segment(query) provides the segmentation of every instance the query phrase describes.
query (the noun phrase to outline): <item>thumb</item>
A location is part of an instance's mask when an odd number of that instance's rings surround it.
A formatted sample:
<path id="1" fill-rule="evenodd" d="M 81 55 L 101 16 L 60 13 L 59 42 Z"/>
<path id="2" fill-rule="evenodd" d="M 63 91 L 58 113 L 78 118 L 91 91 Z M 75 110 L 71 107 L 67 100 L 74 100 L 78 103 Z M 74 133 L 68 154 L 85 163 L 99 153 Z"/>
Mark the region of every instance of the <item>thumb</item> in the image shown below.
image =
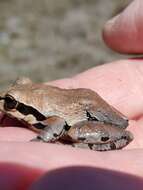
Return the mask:
<path id="1" fill-rule="evenodd" d="M 134 0 L 129 5 L 124 11 L 112 19 L 107 22 L 103 30 L 103 38 L 106 44 L 112 49 L 121 53 L 143 53 L 143 10 L 143 1 L 141 0 Z"/>

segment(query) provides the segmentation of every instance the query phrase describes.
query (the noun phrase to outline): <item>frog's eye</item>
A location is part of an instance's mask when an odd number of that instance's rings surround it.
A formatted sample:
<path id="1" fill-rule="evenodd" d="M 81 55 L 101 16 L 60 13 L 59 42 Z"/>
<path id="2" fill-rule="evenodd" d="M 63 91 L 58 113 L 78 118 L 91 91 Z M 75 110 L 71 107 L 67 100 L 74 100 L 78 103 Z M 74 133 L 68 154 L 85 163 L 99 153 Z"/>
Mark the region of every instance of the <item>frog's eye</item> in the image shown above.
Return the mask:
<path id="1" fill-rule="evenodd" d="M 101 141 L 104 142 L 108 141 L 109 139 L 110 141 L 110 138 L 106 136 L 105 137 L 101 137 Z"/>
<path id="2" fill-rule="evenodd" d="M 8 95 L 6 95 L 4 99 L 4 109 L 9 110 L 16 108 L 18 103 L 12 96 Z"/>

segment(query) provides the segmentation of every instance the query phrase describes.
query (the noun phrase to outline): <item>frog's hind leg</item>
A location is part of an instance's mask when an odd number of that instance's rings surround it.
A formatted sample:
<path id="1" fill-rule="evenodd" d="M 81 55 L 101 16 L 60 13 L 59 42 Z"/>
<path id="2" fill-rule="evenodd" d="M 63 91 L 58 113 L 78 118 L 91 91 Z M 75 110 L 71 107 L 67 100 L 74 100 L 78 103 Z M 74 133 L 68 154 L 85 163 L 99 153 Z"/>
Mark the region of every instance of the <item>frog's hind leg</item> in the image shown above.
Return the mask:
<path id="1" fill-rule="evenodd" d="M 82 121 L 72 126 L 68 132 L 69 137 L 72 139 L 72 146 L 75 147 L 91 149 L 91 150 L 104 151 L 111 150 L 120 149 L 124 147 L 128 144 L 133 140 L 133 136 L 131 132 L 113 127 L 112 125 L 105 125 L 101 123 L 94 121 Z"/>
<path id="2" fill-rule="evenodd" d="M 100 144 L 95 144 L 97 143 L 93 144 L 89 144 L 91 143 L 86 144 L 78 143 L 74 143 L 73 142 L 72 147 L 86 149 L 97 151 L 103 151 L 116 150 L 120 149 L 124 147 L 128 144 L 126 140 L 125 139 L 121 139 L 116 141 L 103 144 L 102 143 Z"/>
<path id="3" fill-rule="evenodd" d="M 126 146 L 131 142 L 133 138 L 132 134 L 128 131 L 126 131 L 126 134 L 119 139 L 115 139 L 117 140 L 110 141 L 106 143 L 95 143 L 97 142 L 93 143 L 85 143 L 87 144 L 79 143 L 74 143 L 73 142 L 72 147 L 81 148 L 88 149 L 96 151 L 103 151 L 116 150 L 121 149 Z"/>
<path id="4" fill-rule="evenodd" d="M 38 130 L 40 130 L 40 132 L 36 138 L 37 139 L 32 139 L 32 141 L 37 141 L 50 142 L 54 142 L 62 137 L 66 131 L 70 128 L 67 124 L 65 120 L 57 116 L 53 116 L 49 117 L 45 120 L 35 124 L 32 126 Z"/>
<path id="5" fill-rule="evenodd" d="M 87 149 L 97 151 L 106 151 L 113 150 L 117 149 L 117 147 L 114 143 L 100 144 L 96 144 L 96 143 L 94 144 L 90 143 L 92 144 L 88 143 L 80 143 L 82 142 L 78 143 L 71 143 L 73 142 L 69 143 L 62 143 L 58 141 L 57 140 L 56 144 L 60 144 L 64 145 L 63 144 L 69 147 L 69 146 L 72 147 L 76 148 Z"/>

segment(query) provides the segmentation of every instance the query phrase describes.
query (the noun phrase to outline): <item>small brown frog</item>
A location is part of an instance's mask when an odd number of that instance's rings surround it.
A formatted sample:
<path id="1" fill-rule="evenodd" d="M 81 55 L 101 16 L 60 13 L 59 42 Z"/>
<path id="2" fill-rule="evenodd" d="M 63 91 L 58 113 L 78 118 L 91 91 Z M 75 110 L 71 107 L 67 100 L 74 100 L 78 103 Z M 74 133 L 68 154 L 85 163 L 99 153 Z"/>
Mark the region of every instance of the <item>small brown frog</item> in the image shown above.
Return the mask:
<path id="1" fill-rule="evenodd" d="M 89 89 L 80 88 L 78 89 L 63 89 L 56 87 L 44 84 L 35 84 L 30 80 L 26 78 L 21 78 L 14 83 L 7 91 L 1 93 L 0 100 L 0 110 L 5 113 L 12 117 L 16 118 L 21 121 L 27 124 L 31 128 L 37 132 L 38 134 L 36 141 L 51 142 L 55 142 L 60 141 L 71 145 L 77 147 L 89 148 L 89 149 L 101 151 L 106 150 L 120 149 L 124 147 L 128 144 L 133 140 L 133 136 L 130 132 L 125 130 L 128 125 L 128 119 L 122 114 L 110 105 L 104 100 L 95 92 Z"/>

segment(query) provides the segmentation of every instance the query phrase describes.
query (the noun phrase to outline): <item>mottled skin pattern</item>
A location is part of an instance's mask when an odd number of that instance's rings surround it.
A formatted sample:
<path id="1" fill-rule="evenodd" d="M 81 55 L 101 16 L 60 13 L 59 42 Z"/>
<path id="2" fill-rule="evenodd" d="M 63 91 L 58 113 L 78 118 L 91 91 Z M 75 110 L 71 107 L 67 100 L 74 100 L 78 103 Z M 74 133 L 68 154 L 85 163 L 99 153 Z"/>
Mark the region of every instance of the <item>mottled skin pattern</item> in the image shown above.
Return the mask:
<path id="1" fill-rule="evenodd" d="M 8 90 L 1 94 L 0 109 L 7 114 L 18 119 L 27 123 L 34 130 L 39 132 L 38 137 L 34 140 L 38 141 L 51 142 L 56 142 L 57 140 L 66 139 L 65 142 L 67 141 L 73 146 L 82 147 L 83 143 L 86 148 L 97 150 L 104 150 L 119 149 L 127 145 L 133 138 L 132 134 L 124 129 L 128 126 L 128 121 L 126 117 L 119 112 L 105 101 L 95 92 L 91 90 L 87 89 L 63 89 L 56 87 L 43 84 L 37 84 L 33 83 L 28 79 L 23 78 L 16 81 L 14 85 Z"/>

